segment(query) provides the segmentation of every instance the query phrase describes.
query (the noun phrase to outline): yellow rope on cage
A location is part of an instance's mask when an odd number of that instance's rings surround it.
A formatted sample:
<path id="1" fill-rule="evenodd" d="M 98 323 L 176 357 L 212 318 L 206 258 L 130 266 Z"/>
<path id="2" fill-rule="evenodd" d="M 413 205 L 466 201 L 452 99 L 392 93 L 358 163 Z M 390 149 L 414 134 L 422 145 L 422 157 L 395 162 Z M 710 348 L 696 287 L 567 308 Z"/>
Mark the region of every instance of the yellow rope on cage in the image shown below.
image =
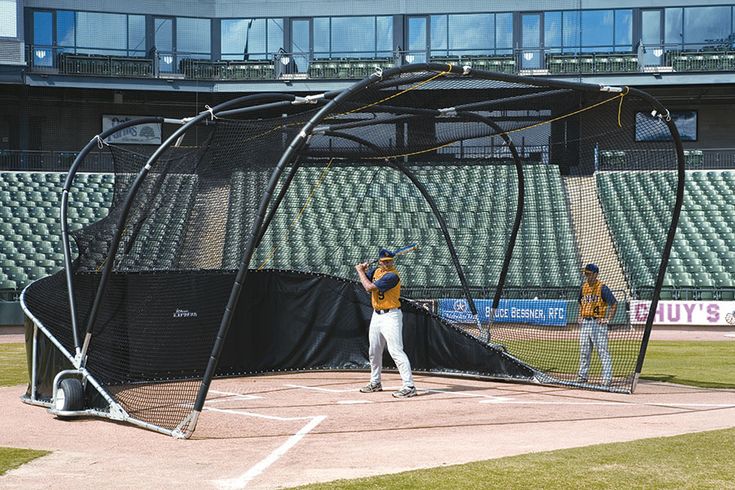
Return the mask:
<path id="1" fill-rule="evenodd" d="M 306 209 L 309 205 L 317 189 L 319 188 L 326 177 L 335 159 L 336 158 L 331 158 L 326 166 L 322 171 L 317 181 L 311 190 L 307 198 L 296 217 L 291 222 L 288 227 L 289 232 L 301 219 Z M 265 260 L 260 264 L 257 270 L 260 271 L 272 260 L 280 244 L 287 240 L 282 240 L 281 242 L 273 246 Z"/>
<path id="2" fill-rule="evenodd" d="M 570 117 L 595 108 L 620 98 L 622 104 L 622 98 L 627 94 L 627 90 L 625 93 L 621 93 L 612 97 L 575 111 L 538 123 L 532 125 L 510 130 L 505 132 L 507 134 L 534 128 L 547 124 L 559 121 L 566 118 Z M 618 119 L 618 123 L 620 123 L 620 119 Z"/>
<path id="3" fill-rule="evenodd" d="M 627 85 L 625 88 L 625 92 L 619 94 L 620 99 L 618 109 L 618 113 L 617 120 L 619 129 L 620 128 L 622 128 L 621 119 L 622 106 L 624 98 L 628 93 L 629 92 L 629 88 Z"/>
<path id="4" fill-rule="evenodd" d="M 406 153 L 398 155 L 387 156 L 365 157 L 364 160 L 378 160 L 382 159 L 387 160 L 405 157 L 413 156 L 437 150 L 451 145 L 457 143 L 453 141 L 438 146 L 426 149 L 413 152 Z"/>
<path id="5" fill-rule="evenodd" d="M 590 106 L 544 121 L 534 124 L 506 131 L 500 134 L 507 135 L 511 133 L 522 131 L 558 121 L 595 108 L 620 98 L 620 103 L 618 109 L 618 124 L 621 128 L 621 119 L 620 113 L 622 109 L 622 102 L 629 90 L 627 86 L 625 91 L 608 99 L 596 103 Z M 366 160 L 389 159 L 393 159 L 413 156 L 438 150 L 456 143 L 455 141 L 413 152 L 394 155 L 388 157 L 384 156 L 369 157 L 365 158 Z"/>

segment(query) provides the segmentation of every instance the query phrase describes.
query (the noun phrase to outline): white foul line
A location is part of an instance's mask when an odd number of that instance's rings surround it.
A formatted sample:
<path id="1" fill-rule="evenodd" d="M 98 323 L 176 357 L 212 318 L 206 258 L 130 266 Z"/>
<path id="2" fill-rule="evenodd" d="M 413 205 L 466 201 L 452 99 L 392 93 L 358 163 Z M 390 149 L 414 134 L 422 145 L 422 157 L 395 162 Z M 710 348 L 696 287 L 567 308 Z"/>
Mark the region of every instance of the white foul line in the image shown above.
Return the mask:
<path id="1" fill-rule="evenodd" d="M 215 390 L 210 389 L 209 392 L 215 394 L 226 395 L 233 398 L 241 400 L 249 400 L 260 399 L 263 397 L 256 395 L 242 394 L 238 393 L 221 391 Z M 230 401 L 232 398 L 222 398 L 220 399 L 208 399 L 205 403 L 217 403 L 225 401 Z"/>
<path id="2" fill-rule="evenodd" d="M 316 391 L 332 393 L 336 393 L 351 392 L 356 390 L 354 388 L 340 389 L 335 389 L 316 387 L 299 385 L 291 384 L 284 384 L 284 386 L 309 390 Z"/>
<path id="3" fill-rule="evenodd" d="M 587 402 L 567 401 L 545 401 L 523 400 L 516 401 L 511 399 L 489 399 L 487 400 L 482 400 L 478 403 L 510 404 L 523 405 L 599 405 L 622 406 L 626 407 L 635 406 L 644 406 L 667 407 L 671 408 L 676 407 L 696 407 L 719 408 L 735 408 L 734 404 L 697 403 L 661 402 L 653 402 L 635 403 L 611 401 L 591 401 Z"/>
<path id="4" fill-rule="evenodd" d="M 212 411 L 259 417 L 277 420 L 297 420 L 310 419 L 310 421 L 295 434 L 266 457 L 237 478 L 214 481 L 218 488 L 227 489 L 238 489 L 246 487 L 252 480 L 261 474 L 271 465 L 283 456 L 307 434 L 319 424 L 328 417 L 324 416 L 304 417 L 278 417 L 239 411 L 211 408 L 205 408 Z"/>
<path id="5" fill-rule="evenodd" d="M 478 403 L 487 404 L 503 404 L 526 405 L 596 405 L 629 406 L 633 405 L 644 406 L 689 407 L 716 408 L 735 408 L 735 404 L 700 403 L 672 402 L 652 402 L 632 403 L 625 401 L 552 401 L 530 400 L 517 400 L 511 397 L 497 396 L 463 392 L 453 392 L 449 390 L 429 389 L 424 391 L 464 397 L 484 398 Z"/>

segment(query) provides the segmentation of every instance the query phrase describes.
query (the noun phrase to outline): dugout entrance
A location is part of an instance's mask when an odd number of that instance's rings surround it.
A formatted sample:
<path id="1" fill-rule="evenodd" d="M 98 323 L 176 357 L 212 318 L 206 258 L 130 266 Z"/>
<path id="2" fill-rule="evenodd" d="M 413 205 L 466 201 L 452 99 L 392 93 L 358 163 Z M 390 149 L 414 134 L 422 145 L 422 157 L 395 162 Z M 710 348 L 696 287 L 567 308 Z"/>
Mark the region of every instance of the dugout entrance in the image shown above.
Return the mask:
<path id="1" fill-rule="evenodd" d="M 580 352 L 575 311 L 582 264 L 592 260 L 602 266 L 602 277 L 615 291 L 645 284 L 660 290 L 683 195 L 683 153 L 676 129 L 661 104 L 640 91 L 489 73 L 431 63 L 382 71 L 344 91 L 303 98 L 280 93 L 243 97 L 208 109 L 186 122 L 153 118 L 126 123 L 156 122 L 181 126 L 155 151 L 103 143 L 115 128 L 92 139 L 70 170 L 63 193 L 61 214 L 67 264 L 65 270 L 30 285 L 21 295 L 27 321 L 31 381 L 25 400 L 50 407 L 59 415 L 90 413 L 126 421 L 183 438 L 194 430 L 212 378 L 294 370 L 367 369 L 367 327 L 371 311 L 368 297 L 354 279 L 354 264 L 376 254 L 379 248 L 418 243 L 419 251 L 401 257 L 405 347 L 415 371 L 632 392 L 641 368 L 653 316 L 644 324 L 631 325 L 623 307 L 608 331 L 614 369 L 613 384 L 603 387 L 600 366 L 594 364 L 588 382 L 576 382 Z M 115 161 L 114 194 L 106 219 L 69 232 L 69 208 L 79 193 L 72 187 L 88 150 L 101 143 Z M 651 199 L 658 240 L 651 263 L 641 269 L 627 266 L 609 196 Z M 660 141 L 652 155 L 616 168 L 601 156 L 610 148 L 634 148 L 636 131 L 667 132 L 672 141 Z M 619 172 L 667 176 L 659 196 L 614 180 Z M 204 143 L 187 147 L 185 138 L 196 127 Z M 623 273 L 607 279 L 604 264 L 617 264 Z M 636 113 L 655 114 L 641 121 Z"/>

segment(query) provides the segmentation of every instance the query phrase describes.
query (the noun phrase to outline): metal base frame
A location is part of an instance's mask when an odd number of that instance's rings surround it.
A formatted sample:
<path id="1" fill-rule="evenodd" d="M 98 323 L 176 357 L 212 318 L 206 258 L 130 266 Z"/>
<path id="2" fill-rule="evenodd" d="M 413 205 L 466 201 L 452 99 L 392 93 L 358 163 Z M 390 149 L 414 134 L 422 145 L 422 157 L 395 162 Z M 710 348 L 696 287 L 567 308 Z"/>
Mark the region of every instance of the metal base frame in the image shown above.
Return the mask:
<path id="1" fill-rule="evenodd" d="M 92 416 L 125 422 L 143 428 L 168 435 L 177 438 L 187 438 L 191 436 L 192 431 L 183 431 L 179 428 L 171 430 L 154 425 L 131 416 L 84 367 L 80 367 L 81 359 L 71 354 L 30 311 L 25 303 L 25 295 L 28 285 L 20 295 L 20 304 L 25 314 L 34 324 L 31 372 L 32 377 L 30 381 L 31 391 L 31 396 L 22 396 L 21 400 L 27 404 L 46 407 L 50 413 L 58 417 L 79 417 Z M 48 338 L 61 353 L 68 359 L 75 369 L 63 370 L 56 374 L 53 384 L 51 401 L 45 401 L 38 398 L 36 390 L 37 358 L 37 343 L 39 332 Z M 55 409 L 56 393 L 59 384 L 62 379 L 71 376 L 79 376 L 85 385 L 89 384 L 104 398 L 108 405 L 107 411 L 96 409 L 87 409 L 76 411 L 63 411 Z M 198 413 L 193 412 L 185 421 L 198 419 Z"/>

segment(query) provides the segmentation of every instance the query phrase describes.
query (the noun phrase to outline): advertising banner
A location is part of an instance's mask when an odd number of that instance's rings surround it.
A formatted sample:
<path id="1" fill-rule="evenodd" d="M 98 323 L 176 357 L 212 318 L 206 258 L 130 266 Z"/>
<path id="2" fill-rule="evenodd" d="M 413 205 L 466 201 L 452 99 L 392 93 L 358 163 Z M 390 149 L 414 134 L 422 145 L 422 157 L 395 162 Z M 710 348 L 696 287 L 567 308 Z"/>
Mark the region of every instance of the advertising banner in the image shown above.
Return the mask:
<path id="1" fill-rule="evenodd" d="M 161 145 L 161 124 L 157 123 L 148 123 L 129 127 L 113 134 L 104 141 L 112 144 L 150 144 Z M 105 131 L 120 124 L 131 120 L 138 119 L 144 116 L 114 115 L 102 115 L 102 130 Z"/>
<path id="2" fill-rule="evenodd" d="M 659 301 L 654 320 L 654 325 L 688 325 L 711 326 L 735 326 L 735 301 Z M 631 323 L 645 323 L 650 305 L 650 301 L 644 301 L 632 300 L 630 309 Z"/>
<path id="3" fill-rule="evenodd" d="M 509 299 L 500 301 L 494 317 L 494 322 L 509 322 L 553 326 L 565 326 L 567 322 L 567 300 L 521 300 Z M 450 321 L 465 323 L 475 323 L 467 301 L 463 299 L 455 299 L 447 298 L 438 300 L 439 315 Z M 485 323 L 489 322 L 493 300 L 474 300 L 477 309 L 480 322 Z"/>

